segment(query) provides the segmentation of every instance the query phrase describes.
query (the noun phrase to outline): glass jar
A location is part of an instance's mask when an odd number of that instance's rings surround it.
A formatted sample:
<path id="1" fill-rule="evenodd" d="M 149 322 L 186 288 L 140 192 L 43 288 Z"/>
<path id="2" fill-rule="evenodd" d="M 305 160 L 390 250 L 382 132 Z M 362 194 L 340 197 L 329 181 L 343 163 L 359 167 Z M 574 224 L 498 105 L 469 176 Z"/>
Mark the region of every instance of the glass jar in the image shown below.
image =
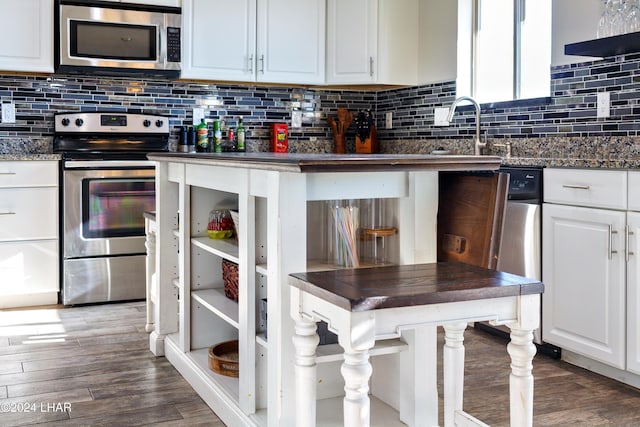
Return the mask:
<path id="1" fill-rule="evenodd" d="M 232 217 L 228 209 L 215 209 L 210 212 L 207 230 L 209 237 L 213 239 L 223 239 L 232 237 L 234 233 L 234 225 Z"/>

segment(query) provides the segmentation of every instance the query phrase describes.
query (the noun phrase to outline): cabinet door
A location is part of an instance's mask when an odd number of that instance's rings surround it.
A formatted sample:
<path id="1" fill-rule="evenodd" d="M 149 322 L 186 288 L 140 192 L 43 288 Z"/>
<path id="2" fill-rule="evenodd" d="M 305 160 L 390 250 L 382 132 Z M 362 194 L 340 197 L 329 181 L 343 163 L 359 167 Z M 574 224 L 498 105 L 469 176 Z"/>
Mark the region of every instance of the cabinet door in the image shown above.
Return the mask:
<path id="1" fill-rule="evenodd" d="M 324 83 L 325 53 L 325 0 L 258 0 L 258 19 L 257 80 L 266 82 L 287 83 L 300 83 L 319 84 Z"/>
<path id="2" fill-rule="evenodd" d="M 4 296 L 59 292 L 58 270 L 58 240 L 37 240 L 35 241 L 13 242 L 0 242 L 0 283 L 0 300 Z M 0 308 L 6 308 L 4 304 L 0 302 Z"/>
<path id="3" fill-rule="evenodd" d="M 181 77 L 198 79 L 215 80 L 254 81 L 255 71 L 256 9 L 256 0 L 183 0 L 182 19 L 184 36 L 182 48 L 183 56 Z"/>
<path id="4" fill-rule="evenodd" d="M 377 77 L 376 69 L 378 60 L 377 56 L 378 42 L 378 4 L 377 0 L 327 0 L 327 83 L 371 83 L 376 81 Z"/>
<path id="5" fill-rule="evenodd" d="M 543 340 L 618 368 L 625 368 L 625 326 L 626 322 L 625 307 L 625 267 L 624 240 L 625 212 L 548 204 L 543 205 L 543 280 L 545 287 L 543 298 Z"/>
<path id="6" fill-rule="evenodd" d="M 4 1 L 0 3 L 0 57 L 0 69 L 16 71 L 53 72 L 53 0 L 22 0 L 17 2 Z"/>
<path id="7" fill-rule="evenodd" d="M 416 85 L 418 81 L 418 60 L 419 52 L 418 45 L 421 35 L 419 29 L 420 9 L 418 0 L 404 0 L 400 2 L 392 0 L 328 0 L 327 13 L 327 57 L 326 78 L 328 83 L 350 84 L 369 83 L 407 85 Z M 450 8 L 448 3 L 437 8 Z"/>
<path id="8" fill-rule="evenodd" d="M 640 375 L 640 258 L 640 212 L 629 212 L 627 215 L 627 254 L 628 258 L 627 267 L 627 370 Z"/>

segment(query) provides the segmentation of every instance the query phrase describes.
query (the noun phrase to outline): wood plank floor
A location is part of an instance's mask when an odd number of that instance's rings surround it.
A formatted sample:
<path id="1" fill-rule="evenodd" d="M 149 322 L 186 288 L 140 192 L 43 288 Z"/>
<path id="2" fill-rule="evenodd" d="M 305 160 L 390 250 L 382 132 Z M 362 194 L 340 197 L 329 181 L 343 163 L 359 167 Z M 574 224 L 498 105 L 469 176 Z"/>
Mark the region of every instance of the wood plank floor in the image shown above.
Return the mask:
<path id="1" fill-rule="evenodd" d="M 162 357 L 156 358 L 148 349 L 148 335 L 144 332 L 145 314 L 144 301 L 69 308 L 55 307 L 0 311 L 0 426 L 46 425 L 171 426 L 206 426 L 219 427 L 224 425 L 169 363 Z M 534 361 L 535 389 L 534 426 L 636 426 L 640 425 L 640 391 L 636 389 L 543 355 L 537 355 Z M 508 426 L 508 385 L 509 363 L 504 340 L 469 328 L 465 334 L 466 360 L 465 396 L 464 407 L 468 412 L 493 426 Z M 5 408 L 22 410 L 18 412 L 7 412 Z"/>

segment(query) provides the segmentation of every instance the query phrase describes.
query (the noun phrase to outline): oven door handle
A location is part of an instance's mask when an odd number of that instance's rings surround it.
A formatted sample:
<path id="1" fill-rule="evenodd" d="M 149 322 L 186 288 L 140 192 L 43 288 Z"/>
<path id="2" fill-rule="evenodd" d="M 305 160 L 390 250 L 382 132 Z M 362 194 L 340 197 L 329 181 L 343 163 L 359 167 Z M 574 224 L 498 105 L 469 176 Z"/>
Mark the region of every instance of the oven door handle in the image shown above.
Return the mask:
<path id="1" fill-rule="evenodd" d="M 90 160 L 86 161 L 78 160 L 68 160 L 64 162 L 64 168 L 67 169 L 96 168 L 151 168 L 155 167 L 155 162 L 148 160 L 108 160 L 104 161 L 100 160 Z"/>

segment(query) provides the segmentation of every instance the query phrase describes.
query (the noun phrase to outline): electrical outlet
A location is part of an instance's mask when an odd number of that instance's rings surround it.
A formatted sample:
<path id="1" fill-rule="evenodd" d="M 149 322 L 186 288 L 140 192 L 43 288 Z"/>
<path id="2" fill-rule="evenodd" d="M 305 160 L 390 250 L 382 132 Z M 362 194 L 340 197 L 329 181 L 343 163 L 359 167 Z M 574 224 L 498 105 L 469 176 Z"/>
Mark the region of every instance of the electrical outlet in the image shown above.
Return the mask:
<path id="1" fill-rule="evenodd" d="M 451 123 L 448 120 L 449 108 L 445 107 L 436 107 L 434 110 L 434 125 L 437 126 L 447 126 Z"/>
<path id="2" fill-rule="evenodd" d="M 385 129 L 392 129 L 393 125 L 392 123 L 393 113 L 391 112 L 387 112 L 385 115 Z"/>
<path id="3" fill-rule="evenodd" d="M 192 112 L 193 118 L 193 125 L 195 125 L 199 124 L 204 117 L 204 109 L 202 108 L 193 108 L 193 114 Z"/>
<path id="4" fill-rule="evenodd" d="M 302 127 L 302 112 L 298 110 L 294 110 L 293 112 L 292 110 L 292 128 L 298 128 Z"/>
<path id="5" fill-rule="evenodd" d="M 610 117 L 610 92 L 597 92 L 597 118 L 605 118 Z"/>
<path id="6" fill-rule="evenodd" d="M 11 103 L 4 103 L 6 104 L 2 104 L 1 116 L 2 122 L 3 123 L 15 123 L 16 119 L 15 105 Z"/>

